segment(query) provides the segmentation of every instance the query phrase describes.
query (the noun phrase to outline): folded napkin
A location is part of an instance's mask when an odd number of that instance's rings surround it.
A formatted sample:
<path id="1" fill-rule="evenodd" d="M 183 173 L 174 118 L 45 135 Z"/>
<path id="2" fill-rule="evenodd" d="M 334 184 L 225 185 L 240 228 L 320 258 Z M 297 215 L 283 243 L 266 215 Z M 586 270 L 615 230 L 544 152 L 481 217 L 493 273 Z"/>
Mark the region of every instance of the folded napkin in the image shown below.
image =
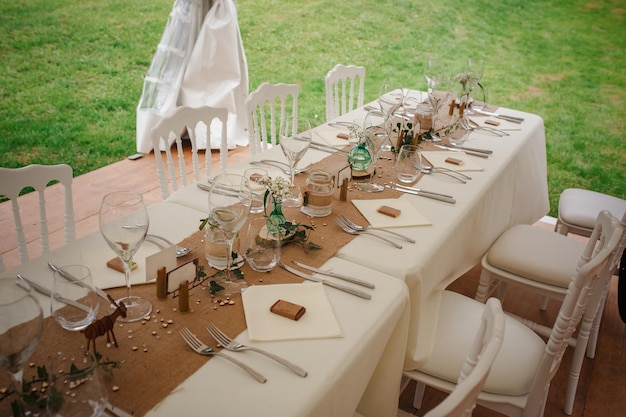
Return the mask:
<path id="1" fill-rule="evenodd" d="M 431 225 L 431 221 L 425 217 L 406 199 L 399 198 L 399 199 L 354 200 L 352 202 L 373 227 L 386 227 L 390 228 L 397 227 L 422 226 Z M 392 217 L 382 214 L 377 211 L 379 207 L 384 205 L 401 210 L 401 214 L 397 217 Z"/>
<path id="2" fill-rule="evenodd" d="M 249 286 L 242 294 L 242 298 L 248 333 L 250 340 L 263 341 L 288 340 L 341 337 L 342 333 L 326 294 L 322 283 L 303 283 L 301 284 L 281 284 Z M 297 321 L 270 312 L 271 307 L 279 298 L 305 307 L 307 312 Z"/>
<path id="3" fill-rule="evenodd" d="M 449 168 L 458 171 L 483 171 L 484 168 L 476 162 L 477 157 L 468 155 L 462 152 L 450 151 L 423 151 L 422 156 L 426 158 L 433 166 Z M 464 161 L 462 165 L 455 165 L 444 161 L 449 157 Z"/>
<path id="4" fill-rule="evenodd" d="M 348 145 L 348 140 L 339 138 L 338 139 L 337 134 L 341 133 L 348 134 L 348 130 L 347 127 L 343 127 L 339 128 L 328 126 L 321 126 L 314 129 L 315 135 L 324 140 L 329 146 L 338 147 L 342 147 Z M 313 141 L 317 140 L 314 136 Z"/>

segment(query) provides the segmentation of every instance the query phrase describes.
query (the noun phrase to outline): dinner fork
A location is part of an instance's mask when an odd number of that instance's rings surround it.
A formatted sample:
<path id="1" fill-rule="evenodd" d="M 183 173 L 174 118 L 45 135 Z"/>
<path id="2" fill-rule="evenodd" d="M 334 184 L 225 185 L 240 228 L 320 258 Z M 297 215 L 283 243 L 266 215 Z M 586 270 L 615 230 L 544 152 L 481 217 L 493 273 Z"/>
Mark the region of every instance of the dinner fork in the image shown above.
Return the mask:
<path id="1" fill-rule="evenodd" d="M 230 356 L 214 350 L 199 339 L 187 327 L 183 327 L 179 332 L 187 344 L 197 353 L 201 355 L 208 356 L 214 355 L 222 357 L 234 363 L 242 368 L 260 382 L 264 384 L 267 380 L 264 376 L 245 364 Z"/>
<path id="2" fill-rule="evenodd" d="M 376 227 L 370 226 L 365 226 L 359 225 L 355 223 L 348 218 L 343 214 L 339 214 L 342 220 L 351 228 L 358 231 L 375 230 L 383 231 L 396 236 L 405 240 L 411 243 L 415 243 L 416 241 L 409 237 L 393 231 L 383 228 Z"/>
<path id="3" fill-rule="evenodd" d="M 403 246 L 375 233 L 371 232 L 368 230 L 356 230 L 352 228 L 347 224 L 339 217 L 336 217 L 335 220 L 339 227 L 347 233 L 355 235 L 364 234 L 368 234 L 378 238 L 390 244 L 399 249 Z"/>
<path id="4" fill-rule="evenodd" d="M 210 335 L 225 349 L 236 352 L 239 351 L 250 350 L 264 355 L 280 363 L 299 375 L 305 378 L 309 372 L 283 358 L 261 349 L 254 347 L 244 345 L 230 338 L 212 323 L 211 322 L 207 328 Z"/>

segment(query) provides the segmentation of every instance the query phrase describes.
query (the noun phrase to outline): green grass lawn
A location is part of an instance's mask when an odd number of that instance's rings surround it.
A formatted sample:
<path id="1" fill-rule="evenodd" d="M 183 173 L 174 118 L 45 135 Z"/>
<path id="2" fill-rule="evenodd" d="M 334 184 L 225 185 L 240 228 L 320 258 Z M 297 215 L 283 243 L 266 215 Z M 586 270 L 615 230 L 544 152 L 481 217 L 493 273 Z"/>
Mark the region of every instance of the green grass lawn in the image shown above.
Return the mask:
<path id="1" fill-rule="evenodd" d="M 382 80 L 396 79 L 409 88 L 424 89 L 423 67 L 426 54 L 435 53 L 456 67 L 470 56 L 485 60 L 484 84 L 488 87 L 491 103 L 538 114 L 544 118 L 546 128 L 551 214 L 555 216 L 559 192 L 568 187 L 583 187 L 626 198 L 626 146 L 623 138 L 626 115 L 626 2 L 622 0 L 587 2 L 576 0 L 432 1 L 238 0 L 239 21 L 249 66 L 250 91 L 264 81 L 300 84 L 299 113 L 321 122 L 325 120 L 324 75 L 337 63 L 354 64 L 366 66 L 366 100 L 374 100 Z M 15 0 L 0 1 L 0 59 L 2 74 L 0 81 L 0 166 L 17 167 L 32 163 L 70 163 L 77 176 L 121 159 L 135 152 L 135 112 L 144 79 L 172 6 L 173 0 Z"/>

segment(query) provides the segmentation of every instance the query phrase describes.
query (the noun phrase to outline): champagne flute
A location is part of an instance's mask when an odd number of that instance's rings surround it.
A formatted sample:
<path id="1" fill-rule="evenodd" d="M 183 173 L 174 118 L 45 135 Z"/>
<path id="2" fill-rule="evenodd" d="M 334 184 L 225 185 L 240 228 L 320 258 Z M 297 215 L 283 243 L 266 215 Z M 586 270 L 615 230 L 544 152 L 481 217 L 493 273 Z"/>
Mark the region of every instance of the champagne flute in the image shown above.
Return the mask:
<path id="1" fill-rule="evenodd" d="M 241 293 L 247 286 L 246 281 L 232 276 L 231 272 L 233 244 L 239 231 L 244 224 L 249 214 L 252 196 L 248 179 L 243 176 L 235 174 L 220 174 L 215 177 L 209 193 L 209 222 L 211 227 L 216 227 L 223 232 L 227 245 L 227 253 L 226 276 L 220 284 L 224 289 L 224 294 L 228 295 Z"/>
<path id="2" fill-rule="evenodd" d="M 127 309 L 126 318 L 119 317 L 117 320 L 131 322 L 140 320 L 152 311 L 152 305 L 149 301 L 137 296 L 131 295 L 130 275 L 133 257 L 145 239 L 149 224 L 147 211 L 140 193 L 129 191 L 121 191 L 108 194 L 104 197 L 100 208 L 99 221 L 100 229 L 104 238 L 113 251 L 119 256 L 124 267 L 125 279 L 127 290 L 127 295 L 116 302 L 123 302 Z"/>
<path id="3" fill-rule="evenodd" d="M 13 278 L 0 278 L 0 366 L 9 371 L 17 399 L 11 405 L 18 409 L 20 414 L 24 414 L 24 404 L 22 400 L 23 378 L 24 365 L 33 352 L 43 332 L 43 314 L 39 302 L 34 298 L 28 285 L 22 281 L 19 287 Z"/>
<path id="4" fill-rule="evenodd" d="M 295 187 L 295 170 L 297 164 L 308 150 L 312 139 L 311 125 L 308 119 L 299 117 L 287 117 L 281 125 L 279 134 L 280 138 L 280 146 L 285 156 L 289 162 L 290 170 L 290 183 L 292 191 L 291 194 L 283 199 L 283 206 L 288 207 L 299 207 L 302 203 L 302 198 L 299 189 Z"/>

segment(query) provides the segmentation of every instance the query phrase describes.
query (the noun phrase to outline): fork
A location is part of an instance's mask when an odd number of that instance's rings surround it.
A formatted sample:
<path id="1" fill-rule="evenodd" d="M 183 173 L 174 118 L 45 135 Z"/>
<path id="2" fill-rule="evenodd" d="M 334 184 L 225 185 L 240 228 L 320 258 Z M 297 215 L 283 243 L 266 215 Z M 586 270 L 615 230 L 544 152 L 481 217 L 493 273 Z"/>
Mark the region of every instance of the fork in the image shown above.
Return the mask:
<path id="1" fill-rule="evenodd" d="M 197 353 L 201 355 L 208 356 L 216 355 L 224 358 L 234 363 L 242 368 L 260 382 L 264 384 L 267 380 L 264 376 L 245 364 L 230 356 L 214 350 L 199 339 L 187 327 L 183 327 L 179 332 L 187 344 Z"/>
<path id="2" fill-rule="evenodd" d="M 376 230 L 382 231 L 394 235 L 407 241 L 411 243 L 415 243 L 416 241 L 409 237 L 393 231 L 383 228 L 376 227 L 370 226 L 365 226 L 359 225 L 355 223 L 348 218 L 343 214 L 339 214 L 341 220 L 351 228 L 357 231 Z"/>
<path id="3" fill-rule="evenodd" d="M 283 358 L 258 348 L 244 345 L 230 338 L 212 323 L 211 322 L 207 328 L 209 333 L 224 349 L 235 352 L 239 351 L 250 350 L 264 355 L 280 363 L 299 375 L 305 378 L 309 372 Z"/>
<path id="4" fill-rule="evenodd" d="M 356 230 L 352 228 L 347 224 L 339 217 L 336 217 L 335 220 L 339 227 L 347 233 L 350 234 L 357 235 L 364 234 L 368 234 L 378 238 L 390 244 L 399 249 L 403 248 L 401 245 L 386 238 L 379 235 L 368 230 Z"/>

